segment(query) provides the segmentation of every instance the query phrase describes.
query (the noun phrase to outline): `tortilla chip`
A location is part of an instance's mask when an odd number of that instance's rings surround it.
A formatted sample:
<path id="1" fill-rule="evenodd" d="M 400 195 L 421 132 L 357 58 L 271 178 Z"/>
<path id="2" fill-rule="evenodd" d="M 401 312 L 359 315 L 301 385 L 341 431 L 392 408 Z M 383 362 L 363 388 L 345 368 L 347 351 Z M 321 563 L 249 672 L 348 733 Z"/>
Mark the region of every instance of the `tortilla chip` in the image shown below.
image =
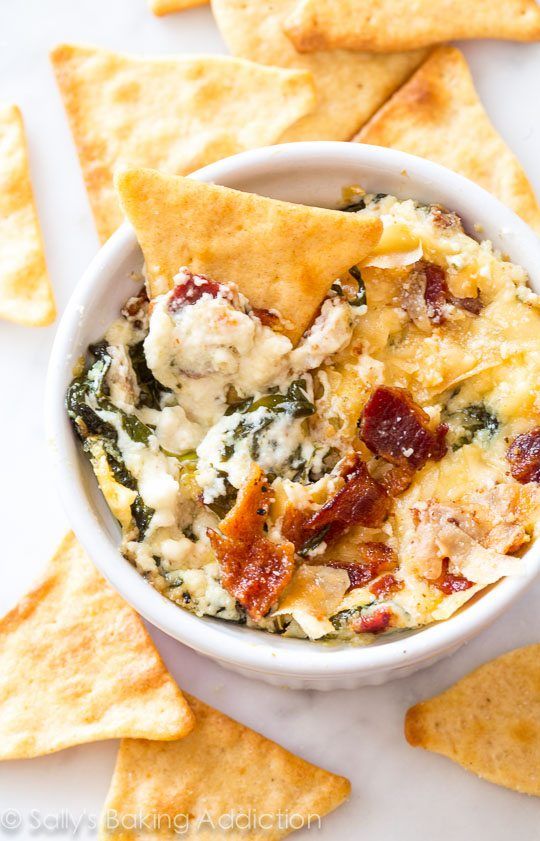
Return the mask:
<path id="1" fill-rule="evenodd" d="M 284 325 L 284 331 L 295 343 L 309 325 L 334 280 L 362 259 L 379 240 L 382 228 L 380 221 L 372 217 L 286 203 L 181 177 L 168 176 L 146 168 L 119 173 L 116 183 L 123 210 L 134 227 L 146 261 L 146 269 L 152 297 L 167 291 L 180 267 L 186 266 L 192 271 L 222 282 L 234 281 L 255 308 L 277 310 Z"/>
<path id="2" fill-rule="evenodd" d="M 193 728 L 193 716 L 182 694 L 168 673 L 140 618 L 106 583 L 88 559 L 72 533 L 63 540 L 43 579 L 15 608 L 0 620 L 0 759 L 28 758 L 50 753 L 81 743 L 126 736 L 164 740 L 181 738 Z"/>
<path id="3" fill-rule="evenodd" d="M 56 314 L 52 291 L 46 267 L 41 233 L 31 185 L 26 143 L 22 118 L 18 106 L 0 103 L 0 317 L 25 325 L 34 326 L 45 326 L 53 321 Z"/>
<path id="4" fill-rule="evenodd" d="M 53 50 L 52 61 L 73 133 L 100 238 L 105 241 L 123 220 L 113 189 L 113 173 L 116 167 L 150 166 L 177 174 L 184 174 L 229 155 L 251 148 L 275 143 L 288 127 L 314 107 L 315 97 L 312 79 L 308 73 L 271 68 L 224 56 L 187 56 L 156 58 L 128 56 L 93 48 L 63 45 Z"/>
<path id="5" fill-rule="evenodd" d="M 447 756 L 486 780 L 523 793 L 540 796 L 540 643 L 512 651 L 480 667 L 440 695 L 416 705 L 407 712 L 405 723 L 405 735 L 410 744 Z"/>
<path id="6" fill-rule="evenodd" d="M 163 833 L 161 839 L 183 838 L 204 841 L 226 838 L 230 841 L 271 841 L 282 838 L 301 825 L 288 819 L 293 815 L 307 826 L 319 827 L 319 818 L 338 807 L 350 794 L 349 780 L 321 769 L 297 757 L 275 743 L 188 695 L 196 719 L 196 727 L 186 739 L 172 743 L 160 743 L 126 739 L 121 744 L 111 786 L 102 817 L 100 836 L 101 841 L 139 841 L 158 837 L 149 829 L 133 829 L 133 816 L 145 816 L 146 827 L 160 821 Z M 229 815 L 233 818 L 227 827 L 218 822 Z M 243 815 L 250 819 L 250 824 L 241 823 Z M 258 819 L 264 820 L 262 826 L 256 826 Z M 277 825 L 281 813 L 282 827 Z M 175 820 L 178 834 L 174 834 Z"/>
<path id="7" fill-rule="evenodd" d="M 468 66 L 460 51 L 450 46 L 437 49 L 419 70 L 380 110 L 364 128 L 355 139 L 361 142 L 394 148 L 435 161 L 471 179 L 499 198 L 534 228 L 540 231 L 540 209 L 531 186 L 519 162 L 491 124 L 476 93 Z"/>
<path id="8" fill-rule="evenodd" d="M 171 13 L 177 12 L 200 5 L 206 4 L 209 0 L 149 0 L 150 7 L 154 14 L 158 16 L 162 16 Z"/>
<path id="9" fill-rule="evenodd" d="M 409 0 L 341 0 L 338 4 L 333 0 L 299 0 L 285 22 L 284 29 L 299 52 L 340 49 L 385 52 L 423 47 L 454 39 L 492 38 L 520 41 L 535 41 L 540 39 L 540 8 L 535 0 L 507 0 L 503 3 L 495 3 L 489 0 L 444 0 L 436 4 L 430 0 L 417 0 L 412 9 Z"/>
<path id="10" fill-rule="evenodd" d="M 251 3 L 244 0 L 212 0 L 212 9 L 222 35 L 232 53 L 265 64 L 306 70 L 311 72 L 316 83 L 318 106 L 310 115 L 301 119 L 284 134 L 282 141 L 321 140 L 349 140 L 370 117 L 411 74 L 426 56 L 424 51 L 390 55 L 353 54 L 345 52 L 321 53 L 314 55 L 299 55 L 283 31 L 283 22 L 295 5 L 295 0 L 257 0 Z"/>

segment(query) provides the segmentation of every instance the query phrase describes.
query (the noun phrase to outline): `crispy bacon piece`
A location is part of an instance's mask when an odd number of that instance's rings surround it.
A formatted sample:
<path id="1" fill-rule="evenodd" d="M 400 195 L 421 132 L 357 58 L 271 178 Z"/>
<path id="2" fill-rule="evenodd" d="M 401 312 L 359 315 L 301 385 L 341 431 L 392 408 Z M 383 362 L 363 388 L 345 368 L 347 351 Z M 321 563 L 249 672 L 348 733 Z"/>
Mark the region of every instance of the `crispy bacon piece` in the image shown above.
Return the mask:
<path id="1" fill-rule="evenodd" d="M 478 316 L 483 306 L 479 293 L 476 297 L 458 297 L 453 295 L 449 289 L 445 270 L 436 264 L 421 259 L 412 269 L 408 284 L 410 294 L 407 299 L 407 308 L 415 322 L 421 322 L 421 299 L 417 300 L 414 306 L 414 297 L 419 297 L 422 293 L 422 288 L 425 308 L 425 314 L 431 323 L 437 326 L 445 323 L 447 315 L 446 305 L 451 304 Z M 409 300 L 412 294 L 413 300 Z"/>
<path id="2" fill-rule="evenodd" d="M 418 470 L 430 459 L 438 462 L 445 454 L 447 449 L 445 439 L 448 427 L 442 423 L 433 432 L 429 427 L 429 416 L 414 402 L 407 390 L 379 385 L 372 393 L 363 411 L 360 422 L 360 437 L 374 453 L 404 470 Z"/>
<path id="3" fill-rule="evenodd" d="M 267 480 L 259 466 L 254 465 L 247 482 L 238 495 L 237 502 L 220 525 L 220 532 L 209 528 L 208 535 L 222 571 L 222 584 L 231 595 L 245 607 L 250 617 L 256 621 L 265 616 L 290 581 L 294 570 L 294 547 L 292 543 L 276 544 L 267 538 L 263 530 L 271 500 L 271 493 Z"/>
<path id="4" fill-rule="evenodd" d="M 185 279 L 175 285 L 171 293 L 168 305 L 168 308 L 171 313 L 177 312 L 185 306 L 195 304 L 204 294 L 208 294 L 215 299 L 220 292 L 222 287 L 219 283 L 209 279 L 204 276 L 194 275 L 185 269 L 182 273 Z"/>
<path id="5" fill-rule="evenodd" d="M 391 617 L 391 612 L 386 608 L 380 608 L 367 613 L 361 614 L 359 618 L 351 623 L 352 630 L 356 633 L 379 633 L 387 629 L 390 623 Z"/>
<path id="6" fill-rule="evenodd" d="M 540 483 L 540 426 L 529 432 L 518 435 L 512 442 L 507 452 L 506 457 L 510 465 L 510 470 L 512 477 L 522 484 L 530 482 L 535 482 Z"/>
<path id="7" fill-rule="evenodd" d="M 420 261 L 417 270 L 423 273 L 425 280 L 425 289 L 424 296 L 426 304 L 428 317 L 433 324 L 438 325 L 443 324 L 446 319 L 444 305 L 448 303 L 465 310 L 473 314 L 478 315 L 483 307 L 479 293 L 476 298 L 468 297 L 459 298 L 451 293 L 447 282 L 445 269 L 437 265 L 426 261 Z"/>
<path id="8" fill-rule="evenodd" d="M 383 599 L 403 588 L 403 583 L 396 580 L 396 578 L 391 574 L 386 574 L 373 583 L 370 588 L 370 592 L 374 594 L 376 598 Z"/>
<path id="9" fill-rule="evenodd" d="M 283 536 L 294 544 L 297 551 L 303 552 L 312 540 L 320 537 L 319 542 L 329 543 L 335 541 L 352 526 L 357 524 L 375 528 L 382 524 L 389 512 L 391 501 L 385 489 L 368 474 L 367 467 L 356 452 L 344 471 L 345 485 L 338 491 L 317 511 L 311 516 L 289 504 L 284 513 L 281 529 Z"/>
<path id="10" fill-rule="evenodd" d="M 359 561 L 331 561 L 328 565 L 332 567 L 346 570 L 349 574 L 350 584 L 348 592 L 353 589 L 364 586 L 384 572 L 393 572 L 398 566 L 398 558 L 393 549 L 385 544 L 376 542 L 366 542 L 359 545 Z"/>
<path id="11" fill-rule="evenodd" d="M 458 214 L 453 211 L 449 211 L 443 205 L 433 205 L 431 208 L 431 213 L 435 226 L 444 229 L 454 228 L 456 230 L 462 232 L 464 231 L 462 221 Z"/>
<path id="12" fill-rule="evenodd" d="M 295 507 L 290 503 L 288 503 L 283 516 L 281 527 L 281 532 L 285 539 L 293 543 L 296 549 L 300 550 L 307 537 L 304 531 L 305 524 L 309 518 L 309 514 Z"/>
<path id="13" fill-rule="evenodd" d="M 265 326 L 267 326 L 277 332 L 282 332 L 283 326 L 278 315 L 266 309 L 260 308 L 253 308 L 252 312 L 261 322 Z"/>
<path id="14" fill-rule="evenodd" d="M 449 563 L 449 559 L 445 558 L 442 562 L 442 572 L 438 578 L 429 582 L 446 595 L 450 595 L 457 592 L 461 592 L 466 590 L 473 586 L 473 582 L 462 576 L 452 574 L 448 572 Z"/>
<path id="15" fill-rule="evenodd" d="M 392 497 L 396 497 L 405 491 L 411 484 L 414 474 L 414 470 L 409 467 L 400 467 L 393 465 L 387 470 L 377 477 L 378 480 Z"/>
<path id="16" fill-rule="evenodd" d="M 374 528 L 381 526 L 389 512 L 391 501 L 385 489 L 369 475 L 367 468 L 358 453 L 356 454 L 344 474 L 345 485 L 339 490 L 316 512 L 305 523 L 303 529 L 304 542 L 324 529 L 324 541 L 328 543 L 337 539 L 353 525 L 361 525 Z"/>

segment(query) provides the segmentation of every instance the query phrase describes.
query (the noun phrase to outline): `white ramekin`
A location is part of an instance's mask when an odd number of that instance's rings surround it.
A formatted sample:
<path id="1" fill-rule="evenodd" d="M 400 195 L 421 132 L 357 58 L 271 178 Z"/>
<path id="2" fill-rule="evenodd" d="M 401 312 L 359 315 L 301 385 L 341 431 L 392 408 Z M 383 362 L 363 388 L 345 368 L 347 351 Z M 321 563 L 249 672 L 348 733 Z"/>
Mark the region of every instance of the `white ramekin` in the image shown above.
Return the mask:
<path id="1" fill-rule="evenodd" d="M 452 652 L 492 622 L 530 584 L 540 565 L 540 547 L 534 544 L 525 556 L 525 574 L 503 580 L 450 619 L 415 632 L 379 639 L 367 647 L 336 646 L 283 638 L 210 618 L 198 618 L 158 594 L 118 552 L 119 530 L 100 494 L 90 468 L 75 439 L 64 408 L 64 395 L 75 363 L 89 343 L 101 337 L 135 287 L 130 272 L 141 267 L 142 257 L 133 232 L 127 223 L 118 230 L 96 256 L 75 289 L 58 328 L 49 366 L 47 389 L 47 423 L 56 479 L 65 508 L 78 538 L 101 571 L 126 600 L 151 623 L 192 648 L 245 675 L 293 688 L 352 688 L 365 684 L 379 684 L 396 677 L 405 676 Z M 300 203 L 330 207 L 338 205 L 343 186 L 360 183 L 365 189 L 443 205 L 460 213 L 469 232 L 479 231 L 530 273 L 532 287 L 540 293 L 540 240 L 516 215 L 478 186 L 446 169 L 425 160 L 392 150 L 360 144 L 332 142 L 308 142 L 258 149 L 223 160 L 192 175 L 196 179 Z"/>

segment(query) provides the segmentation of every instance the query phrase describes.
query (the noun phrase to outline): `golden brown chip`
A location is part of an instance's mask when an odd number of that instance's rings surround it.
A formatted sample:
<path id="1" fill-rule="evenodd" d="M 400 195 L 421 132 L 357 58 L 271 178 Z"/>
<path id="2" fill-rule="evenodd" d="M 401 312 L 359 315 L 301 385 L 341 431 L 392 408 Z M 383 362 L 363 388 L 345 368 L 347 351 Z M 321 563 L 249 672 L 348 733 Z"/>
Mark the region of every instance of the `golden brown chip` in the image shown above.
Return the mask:
<path id="1" fill-rule="evenodd" d="M 15 608 L 0 620 L 0 759 L 27 758 L 54 752 L 76 744 L 126 736 L 163 740 L 178 739 L 187 734 L 193 726 L 193 716 L 182 694 L 167 671 L 140 618 L 112 589 L 97 572 L 71 533 L 64 540 L 50 563 L 40 584 L 19 602 Z"/>
<path id="2" fill-rule="evenodd" d="M 285 23 L 285 30 L 297 49 L 302 52 L 340 49 L 388 52 L 428 46 L 452 39 L 490 38 L 522 41 L 540 40 L 540 9 L 535 0 L 506 0 L 502 3 L 495 3 L 490 0 L 441 0 L 435 3 L 430 0 L 417 0 L 412 8 L 409 0 L 341 0 L 337 5 L 335 0 L 298 0 Z"/>
<path id="3" fill-rule="evenodd" d="M 20 111 L 15 105 L 0 104 L 0 317 L 25 325 L 42 326 L 52 323 L 56 314 L 52 291 L 46 267 L 41 233 L 33 196 L 23 123 Z"/>
<path id="4" fill-rule="evenodd" d="M 283 22 L 294 7 L 296 0 L 212 0 L 212 8 L 223 37 L 233 54 L 265 64 L 307 70 L 312 73 L 316 84 L 318 107 L 286 131 L 282 141 L 319 140 L 349 140 L 369 118 L 410 75 L 426 56 L 424 50 L 390 55 L 380 55 L 340 52 L 300 55 L 283 32 Z"/>
<path id="5" fill-rule="evenodd" d="M 319 819 L 340 805 L 351 793 L 348 780 L 312 765 L 262 736 L 189 695 L 197 726 L 187 738 L 176 742 L 163 743 L 127 739 L 122 742 L 103 815 L 100 836 L 101 841 L 145 841 L 159 836 L 151 827 L 161 825 L 161 839 L 183 838 L 204 841 L 226 838 L 232 841 L 274 841 L 303 826 L 319 827 Z M 145 818 L 145 827 L 132 828 L 137 815 Z"/>
<path id="6" fill-rule="evenodd" d="M 405 735 L 410 744 L 445 755 L 486 780 L 525 793 L 540 796 L 540 643 L 509 652 L 477 669 L 440 695 L 416 705 L 407 712 L 405 723 Z"/>
<path id="7" fill-rule="evenodd" d="M 309 73 L 265 67 L 226 56 L 135 57 L 93 48 L 64 45 L 53 50 L 52 61 L 79 154 L 81 165 L 100 238 L 105 241 L 123 220 L 113 189 L 113 172 L 118 167 L 150 166 L 176 174 L 186 174 L 226 156 L 251 148 L 276 143 L 288 127 L 314 107 L 315 97 L 312 79 Z"/>
<path id="8" fill-rule="evenodd" d="M 124 212 L 134 227 L 145 258 L 152 296 L 166 291 L 172 284 L 173 277 L 182 266 L 221 282 L 235 282 L 254 307 L 278 311 L 290 338 L 296 342 L 311 321 L 334 280 L 369 253 L 380 237 L 382 227 L 380 221 L 372 217 L 286 203 L 185 178 L 164 175 L 150 169 L 123 171 L 117 178 L 117 187 Z"/>
<path id="9" fill-rule="evenodd" d="M 519 162 L 491 124 L 476 93 L 468 66 L 460 51 L 449 46 L 437 49 L 407 83 L 387 102 L 358 135 L 356 141 L 390 147 L 421 156 L 441 164 L 471 179 L 489 191 L 510 207 L 534 228 L 540 231 L 540 209 L 531 186 Z"/>
<path id="10" fill-rule="evenodd" d="M 160 16 L 184 10 L 193 7 L 205 4 L 209 1 L 207 0 L 149 0 L 149 4 L 151 9 L 155 15 Z"/>

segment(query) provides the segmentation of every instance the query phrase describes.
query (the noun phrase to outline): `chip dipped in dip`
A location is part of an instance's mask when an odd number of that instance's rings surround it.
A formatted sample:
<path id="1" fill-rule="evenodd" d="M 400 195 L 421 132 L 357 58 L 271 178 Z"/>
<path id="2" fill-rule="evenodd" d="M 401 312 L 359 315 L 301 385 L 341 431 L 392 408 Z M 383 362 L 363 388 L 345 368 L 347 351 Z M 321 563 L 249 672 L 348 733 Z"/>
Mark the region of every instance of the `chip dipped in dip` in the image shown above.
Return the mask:
<path id="1" fill-rule="evenodd" d="M 230 276 L 225 283 L 179 266 L 168 291 L 149 300 L 145 289 L 129 300 L 102 340 L 89 348 L 88 362 L 67 391 L 67 409 L 110 508 L 122 529 L 122 553 L 157 590 L 190 611 L 294 637 L 365 643 L 378 634 L 417 627 L 448 617 L 484 587 L 522 569 L 519 553 L 534 536 L 540 502 L 540 325 L 538 297 L 528 288 L 525 271 L 466 234 L 457 215 L 444 209 L 350 189 L 344 211 L 379 217 L 383 236 L 368 257 L 334 282 L 300 341 L 293 346 L 288 323 L 279 310 L 255 308 Z"/>

